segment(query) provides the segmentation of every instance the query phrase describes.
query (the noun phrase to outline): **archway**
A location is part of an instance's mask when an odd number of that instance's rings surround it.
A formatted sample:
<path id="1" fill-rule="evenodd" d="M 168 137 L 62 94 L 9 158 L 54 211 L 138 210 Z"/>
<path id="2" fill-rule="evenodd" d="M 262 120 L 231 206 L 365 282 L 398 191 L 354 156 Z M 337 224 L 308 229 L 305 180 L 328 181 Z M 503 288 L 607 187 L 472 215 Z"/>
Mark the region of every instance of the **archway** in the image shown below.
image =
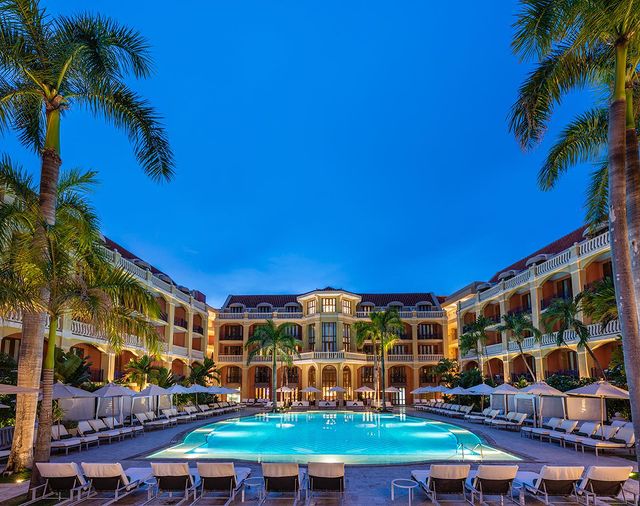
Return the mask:
<path id="1" fill-rule="evenodd" d="M 489 377 L 489 371 L 491 371 L 493 381 L 499 384 L 504 382 L 504 364 L 502 359 L 494 357 L 485 362 L 484 366 L 484 370 L 485 376 Z"/>
<path id="2" fill-rule="evenodd" d="M 554 375 L 559 375 L 577 377 L 579 376 L 577 354 L 575 351 L 568 349 L 556 349 L 550 353 L 544 358 L 545 370 L 545 378 Z"/>
<path id="3" fill-rule="evenodd" d="M 0 342 L 0 352 L 7 355 L 11 356 L 17 363 L 18 360 L 20 347 L 21 337 L 22 337 L 21 332 L 9 335 L 2 338 Z"/>
<path id="4" fill-rule="evenodd" d="M 322 370 L 322 391 L 324 399 L 335 399 L 336 395 L 335 392 L 330 392 L 329 389 L 333 387 L 337 386 L 337 371 L 335 367 L 331 365 L 325 365 Z"/>
<path id="5" fill-rule="evenodd" d="M 535 358 L 529 354 L 525 354 L 523 355 L 519 355 L 513 358 L 510 363 L 510 373 L 512 382 L 516 382 L 523 378 L 529 382 L 533 382 L 536 378 L 532 377 L 529 368 L 536 375 L 536 367 Z"/>
<path id="6" fill-rule="evenodd" d="M 136 360 L 136 355 L 128 350 L 123 350 L 115 356 L 114 379 L 120 379 L 126 375 L 127 364 L 132 360 Z"/>
<path id="7" fill-rule="evenodd" d="M 80 357 L 86 359 L 86 362 L 89 367 L 89 373 L 92 382 L 100 382 L 104 381 L 104 374 L 102 360 L 102 352 L 93 345 L 85 343 L 80 343 L 71 347 L 70 350 L 71 351 Z"/>
<path id="8" fill-rule="evenodd" d="M 351 370 L 349 366 L 344 366 L 342 372 L 342 386 L 346 391 L 343 398 L 349 400 L 353 399 L 352 377 Z"/>
<path id="9" fill-rule="evenodd" d="M 182 361 L 178 359 L 174 359 L 171 364 L 171 370 L 174 375 L 181 376 L 183 377 L 186 376 L 186 364 Z"/>

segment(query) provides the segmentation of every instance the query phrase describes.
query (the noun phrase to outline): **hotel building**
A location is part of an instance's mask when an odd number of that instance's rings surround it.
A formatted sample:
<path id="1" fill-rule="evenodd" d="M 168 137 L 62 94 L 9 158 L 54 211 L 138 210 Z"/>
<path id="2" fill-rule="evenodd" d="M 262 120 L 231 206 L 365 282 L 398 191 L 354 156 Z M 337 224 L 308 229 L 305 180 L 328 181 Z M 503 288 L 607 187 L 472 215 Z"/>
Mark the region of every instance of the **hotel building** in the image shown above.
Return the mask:
<path id="1" fill-rule="evenodd" d="M 115 265 L 121 266 L 138 280 L 156 297 L 161 309 L 160 317 L 154 323 L 162 342 L 163 351 L 156 363 L 182 375 L 188 374 L 188 365 L 195 361 L 202 361 L 207 348 L 208 310 L 205 296 L 201 292 L 177 285 L 170 277 L 111 240 L 105 238 L 104 247 L 109 260 Z M 70 350 L 87 359 L 92 380 L 98 382 L 109 381 L 124 376 L 126 365 L 131 359 L 145 354 L 146 350 L 143 342 L 135 336 L 125 336 L 125 347 L 117 354 L 109 347 L 105 336 L 100 334 L 92 325 L 63 316 L 59 321 L 56 345 L 66 351 Z M 18 312 L 0 315 L 0 352 L 18 358 L 21 335 L 21 316 Z"/>

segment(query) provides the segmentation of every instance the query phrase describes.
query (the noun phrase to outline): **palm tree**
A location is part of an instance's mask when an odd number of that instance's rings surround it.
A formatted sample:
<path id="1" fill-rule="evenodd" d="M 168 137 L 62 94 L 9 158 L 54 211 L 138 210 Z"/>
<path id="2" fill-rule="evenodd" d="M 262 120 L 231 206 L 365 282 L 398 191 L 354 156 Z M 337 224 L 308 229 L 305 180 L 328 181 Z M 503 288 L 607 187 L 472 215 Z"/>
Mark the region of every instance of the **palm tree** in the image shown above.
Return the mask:
<path id="1" fill-rule="evenodd" d="M 493 380 L 492 368 L 486 350 L 488 340 L 487 329 L 490 326 L 494 324 L 494 322 L 483 315 L 479 315 L 472 323 L 466 325 L 463 333 L 460 337 L 461 343 L 463 343 L 465 348 L 464 353 L 470 351 L 474 351 L 478 354 L 482 362 L 486 358 L 489 376 Z M 474 340 L 476 342 L 475 346 L 472 344 Z M 482 376 L 484 374 L 481 366 Z M 461 350 L 463 349 L 462 344 L 461 345 Z"/>
<path id="2" fill-rule="evenodd" d="M 127 380 L 136 383 L 140 390 L 144 389 L 149 382 L 150 377 L 157 371 L 158 367 L 154 364 L 155 358 L 146 354 L 136 359 L 131 359 L 125 368 Z"/>
<path id="3" fill-rule="evenodd" d="M 399 338 L 403 330 L 403 324 L 396 309 L 392 308 L 382 311 L 373 311 L 369 314 L 370 322 L 357 322 L 355 327 L 357 347 L 361 347 L 366 340 L 371 340 L 374 347 L 374 357 L 379 353 L 381 374 L 380 375 L 381 380 L 382 406 L 382 411 L 387 411 L 385 390 L 386 390 L 385 354 L 392 347 Z"/>
<path id="4" fill-rule="evenodd" d="M 277 412 L 277 361 L 279 360 L 288 365 L 292 365 L 292 355 L 299 357 L 298 347 L 302 346 L 302 341 L 291 335 L 289 330 L 292 324 L 286 323 L 277 325 L 271 320 L 267 320 L 266 324 L 258 326 L 252 335 L 245 344 L 245 347 L 248 351 L 247 365 L 249 365 L 254 357 L 260 354 L 270 355 L 272 360 L 272 392 L 273 412 Z"/>
<path id="5" fill-rule="evenodd" d="M 590 85 L 600 85 L 610 97 L 608 109 L 607 161 L 609 204 L 609 226 L 616 293 L 633 417 L 640 418 L 640 366 L 635 358 L 640 355 L 640 250 L 629 246 L 640 244 L 640 163 L 636 125 L 636 106 L 633 99 L 640 43 L 640 0 L 521 0 L 522 8 L 515 25 L 514 50 L 524 58 L 532 57 L 538 60 L 537 66 L 522 86 L 511 118 L 511 127 L 523 147 L 530 148 L 539 143 L 552 116 L 553 110 L 572 89 Z M 640 438 L 640 426 L 635 435 Z"/>
<path id="6" fill-rule="evenodd" d="M 43 228 L 38 207 L 38 197 L 30 179 L 19 170 L 9 165 L 1 165 L 0 170 L 0 183 L 16 198 L 9 204 L 0 203 L 0 228 L 10 233 L 3 234 L 0 244 L 0 255 L 6 267 L 11 268 L 30 290 L 32 300 L 35 305 L 43 288 L 49 295 L 44 309 L 49 319 L 48 344 L 43 364 L 43 386 L 35 454 L 36 461 L 48 461 L 50 453 L 52 414 L 52 394 L 58 321 L 63 315 L 92 324 L 117 352 L 121 348 L 125 335 L 133 334 L 143 339 L 152 349 L 157 347 L 157 334 L 149 318 L 157 315 L 159 311 L 154 297 L 126 271 L 109 263 L 99 242 L 98 224 L 92 208 L 86 201 L 84 194 L 95 184 L 95 174 L 73 171 L 63 175 L 60 181 L 56 223 L 44 229 L 44 243 L 42 249 L 35 250 L 31 247 Z"/>
<path id="7" fill-rule="evenodd" d="M 616 305 L 615 288 L 612 278 L 607 277 L 602 280 L 597 282 L 589 289 L 584 291 L 582 295 L 581 306 L 584 314 L 600 324 L 603 330 L 613 321 L 618 319 L 618 309 Z"/>
<path id="8" fill-rule="evenodd" d="M 190 365 L 190 373 L 188 379 L 190 384 L 196 384 L 205 386 L 214 381 L 219 384 L 220 380 L 220 371 L 216 366 L 213 355 L 210 357 L 205 357 L 202 363 L 195 362 Z"/>
<path id="9" fill-rule="evenodd" d="M 148 175 L 157 180 L 169 179 L 173 172 L 173 156 L 159 116 L 148 102 L 129 88 L 127 77 L 144 78 L 151 74 L 151 62 L 146 41 L 140 34 L 105 17 L 86 13 L 75 16 L 49 16 L 36 0 L 1 0 L 0 5 L 0 65 L 2 72 L 0 83 L 0 131 L 14 130 L 23 145 L 41 156 L 39 207 L 44 222 L 48 227 L 55 223 L 58 176 L 61 164 L 60 137 L 62 119 L 73 107 L 86 109 L 125 132 L 132 144 L 137 160 Z M 23 314 L 22 336 L 19 361 L 18 384 L 27 387 L 39 387 L 40 374 L 46 313 L 28 311 Z M 17 395 L 16 422 L 11 454 L 5 469 L 16 472 L 31 466 L 37 396 L 30 394 Z M 40 306 L 45 306 L 49 295 L 44 287 L 39 295 Z M 43 243 L 44 227 L 40 228 L 39 238 L 33 245 L 36 252 Z"/>
<path id="10" fill-rule="evenodd" d="M 176 375 L 169 369 L 165 367 L 156 367 L 153 371 L 149 378 L 151 383 L 159 386 L 163 388 L 168 388 L 174 385 L 180 381 L 181 377 Z"/>
<path id="11" fill-rule="evenodd" d="M 543 317 L 547 332 L 553 332 L 554 327 L 558 327 L 556 334 L 556 342 L 558 346 L 563 346 L 567 345 L 565 338 L 566 332 L 573 331 L 576 335 L 578 339 L 578 348 L 584 348 L 592 359 L 600 372 L 602 378 L 606 379 L 606 375 L 597 357 L 589 345 L 589 340 L 591 336 L 587 325 L 579 318 L 581 308 L 582 292 L 571 299 L 554 299 L 546 310 Z"/>
<path id="12" fill-rule="evenodd" d="M 523 343 L 526 338 L 532 337 L 538 342 L 542 334 L 540 330 L 534 326 L 530 316 L 524 313 L 517 313 L 513 314 L 507 314 L 502 317 L 504 323 L 498 327 L 497 331 L 504 332 L 510 332 L 509 340 L 515 342 L 518 347 L 521 356 L 533 381 L 536 381 L 536 376 L 525 358 L 523 350 Z"/>

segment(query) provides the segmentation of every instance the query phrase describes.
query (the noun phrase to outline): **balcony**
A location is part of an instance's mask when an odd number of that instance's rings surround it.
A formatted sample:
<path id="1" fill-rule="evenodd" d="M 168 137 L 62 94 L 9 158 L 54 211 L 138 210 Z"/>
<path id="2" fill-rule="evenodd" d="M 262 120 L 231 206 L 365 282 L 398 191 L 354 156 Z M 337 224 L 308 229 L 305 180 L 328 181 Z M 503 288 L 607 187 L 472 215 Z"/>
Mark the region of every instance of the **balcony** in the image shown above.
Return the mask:
<path id="1" fill-rule="evenodd" d="M 243 339 L 243 335 L 241 334 L 225 334 L 227 335 L 222 335 L 218 338 L 223 341 L 242 341 Z"/>
<path id="2" fill-rule="evenodd" d="M 414 356 L 410 354 L 388 354 L 386 358 L 390 362 L 413 362 L 414 358 Z"/>
<path id="3" fill-rule="evenodd" d="M 520 306 L 512 309 L 508 311 L 509 316 L 510 315 L 527 314 L 531 315 L 532 311 L 532 310 L 531 306 Z"/>
<path id="4" fill-rule="evenodd" d="M 304 317 L 302 312 L 281 311 L 267 312 L 247 311 L 245 312 L 222 312 L 217 315 L 218 319 L 231 320 L 256 319 L 300 319 Z"/>
<path id="5" fill-rule="evenodd" d="M 556 300 L 563 300 L 567 301 L 572 300 L 573 296 L 568 294 L 558 294 L 549 297 L 543 298 L 540 303 L 541 311 L 545 310 Z"/>
<path id="6" fill-rule="evenodd" d="M 417 361 L 420 363 L 437 363 L 444 358 L 444 354 L 419 354 L 417 357 Z"/>
<path id="7" fill-rule="evenodd" d="M 493 325 L 501 323 L 501 315 L 499 314 L 495 314 L 493 315 L 489 315 L 485 316 L 486 321 L 487 320 L 493 324 Z"/>
<path id="8" fill-rule="evenodd" d="M 178 317 L 175 317 L 174 320 L 174 326 L 180 327 L 181 328 L 185 330 L 187 330 L 188 326 L 186 319 Z"/>
<path id="9" fill-rule="evenodd" d="M 162 321 L 166 323 L 168 320 L 168 315 L 166 311 L 160 311 L 159 316 L 159 320 Z"/>
<path id="10" fill-rule="evenodd" d="M 198 350 L 192 349 L 191 353 L 191 357 L 193 360 L 197 360 L 202 361 L 204 358 L 204 354 L 202 351 Z"/>
<path id="11" fill-rule="evenodd" d="M 242 363 L 243 361 L 243 355 L 233 355 L 222 354 L 218 355 L 218 362 L 233 363 Z"/>
<path id="12" fill-rule="evenodd" d="M 486 346 L 486 352 L 487 356 L 498 355 L 503 353 L 503 344 L 501 343 L 498 343 Z"/>
<path id="13" fill-rule="evenodd" d="M 184 357 L 188 357 L 188 352 L 187 348 L 180 346 L 173 345 L 171 349 L 171 354 L 174 355 Z"/>
<path id="14" fill-rule="evenodd" d="M 193 325 L 193 332 L 198 334 L 203 335 L 204 334 L 204 330 L 202 326 L 200 325 Z"/>
<path id="15" fill-rule="evenodd" d="M 444 339 L 442 333 L 432 332 L 430 333 L 419 333 L 418 335 L 418 339 L 421 340 L 440 340 Z"/>

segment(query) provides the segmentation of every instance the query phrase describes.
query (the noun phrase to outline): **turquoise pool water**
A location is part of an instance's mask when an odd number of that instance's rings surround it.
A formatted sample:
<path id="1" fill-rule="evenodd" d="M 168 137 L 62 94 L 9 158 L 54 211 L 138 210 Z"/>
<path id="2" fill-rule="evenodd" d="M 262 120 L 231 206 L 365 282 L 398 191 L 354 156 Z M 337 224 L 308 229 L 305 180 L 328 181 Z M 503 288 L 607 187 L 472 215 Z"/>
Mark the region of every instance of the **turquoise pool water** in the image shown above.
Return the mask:
<path id="1" fill-rule="evenodd" d="M 311 412 L 276 414 L 258 414 L 254 416 L 230 419 L 205 426 L 191 432 L 182 443 L 153 454 L 149 458 L 195 459 L 231 459 L 274 462 L 281 461 L 304 463 L 311 461 L 337 461 L 352 464 L 386 464 L 448 460 L 495 460 L 500 461 L 519 460 L 514 456 L 486 445 L 473 433 L 454 425 L 400 414 L 357 413 L 334 411 L 315 411 Z"/>

